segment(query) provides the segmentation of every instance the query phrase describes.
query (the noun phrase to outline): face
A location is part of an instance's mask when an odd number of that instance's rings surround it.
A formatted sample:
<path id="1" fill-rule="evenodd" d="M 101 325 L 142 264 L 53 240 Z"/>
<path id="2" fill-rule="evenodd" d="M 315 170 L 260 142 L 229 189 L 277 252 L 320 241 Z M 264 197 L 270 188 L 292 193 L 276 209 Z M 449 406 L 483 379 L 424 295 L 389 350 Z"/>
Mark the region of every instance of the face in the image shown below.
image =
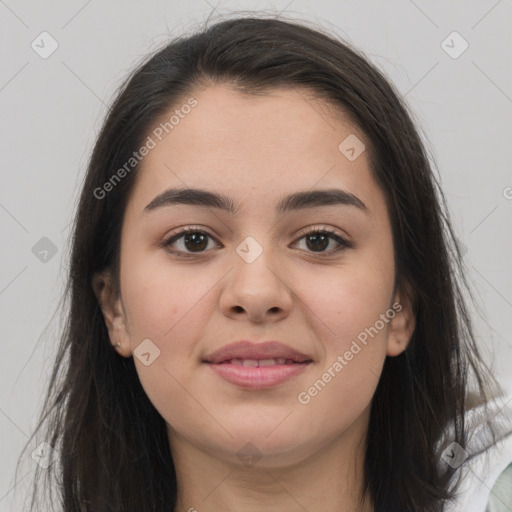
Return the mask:
<path id="1" fill-rule="evenodd" d="M 365 136 L 341 111 L 333 111 L 301 90 L 277 89 L 264 96 L 247 96 L 223 86 L 211 86 L 193 95 L 198 102 L 160 142 L 144 157 L 124 217 L 121 242 L 120 290 L 112 291 L 104 274 L 95 277 L 95 287 L 109 328 L 112 344 L 120 343 L 119 355 L 133 358 L 144 390 L 167 424 L 171 446 L 180 442 L 230 462 L 239 462 L 239 451 L 250 441 L 264 457 L 261 463 L 271 466 L 299 461 L 354 429 L 364 431 L 370 406 L 386 356 L 394 357 L 405 349 L 415 324 L 405 298 L 394 292 L 394 264 L 392 232 L 384 196 L 371 175 Z M 302 366 L 299 372 L 274 385 L 248 387 L 225 380 L 204 359 L 214 351 L 237 340 L 278 341 L 307 356 L 311 362 Z M 191 188 L 225 196 L 237 207 L 236 213 L 210 205 L 152 201 L 166 190 Z M 319 193 L 316 203 L 310 201 L 284 211 L 277 209 L 287 195 L 337 190 L 337 199 L 328 201 Z M 190 234 L 179 231 L 190 226 Z"/>

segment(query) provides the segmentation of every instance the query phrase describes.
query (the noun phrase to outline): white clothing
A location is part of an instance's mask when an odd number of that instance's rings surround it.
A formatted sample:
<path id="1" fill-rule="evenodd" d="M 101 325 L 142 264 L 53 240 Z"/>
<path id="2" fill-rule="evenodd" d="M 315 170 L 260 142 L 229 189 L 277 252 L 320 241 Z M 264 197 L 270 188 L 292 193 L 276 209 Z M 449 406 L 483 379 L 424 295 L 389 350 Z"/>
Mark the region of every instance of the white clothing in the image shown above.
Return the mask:
<path id="1" fill-rule="evenodd" d="M 462 471 L 463 481 L 460 485 L 458 499 L 446 505 L 446 512 L 512 512 L 512 500 L 508 503 L 503 503 L 503 496 L 512 496 L 512 471 L 509 467 L 512 462 L 512 393 L 503 386 L 504 395 L 494 399 L 489 403 L 490 409 L 493 413 L 493 424 L 496 428 L 496 436 L 498 440 L 508 432 L 509 435 L 505 437 L 494 446 L 488 447 L 492 440 L 489 430 L 478 426 L 482 410 L 482 406 L 474 408 L 468 416 L 468 430 L 470 438 L 465 449 L 469 454 L 482 452 L 473 459 L 468 460 L 459 467 L 455 476 L 457 479 Z M 493 498 L 490 505 L 488 504 L 493 487 L 506 468 L 507 470 L 492 493 Z M 496 490 L 500 487 L 501 491 Z"/>

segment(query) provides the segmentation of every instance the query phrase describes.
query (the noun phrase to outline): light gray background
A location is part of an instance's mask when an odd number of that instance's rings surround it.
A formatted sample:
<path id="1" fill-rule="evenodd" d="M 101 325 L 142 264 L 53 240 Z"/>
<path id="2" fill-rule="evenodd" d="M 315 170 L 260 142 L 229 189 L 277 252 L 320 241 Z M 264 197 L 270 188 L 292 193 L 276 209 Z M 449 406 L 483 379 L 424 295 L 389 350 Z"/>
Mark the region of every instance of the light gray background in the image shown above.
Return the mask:
<path id="1" fill-rule="evenodd" d="M 467 249 L 465 261 L 485 319 L 475 318 L 484 354 L 504 386 L 510 386 L 512 359 L 512 274 L 512 187 L 510 123 L 512 116 L 511 20 L 512 6 L 510 0 L 435 2 L 404 0 L 387 1 L 245 1 L 111 1 L 87 0 L 36 2 L 0 1 L 1 75 L 0 79 L 1 129 L 1 157 L 0 222 L 2 241 L 0 275 L 0 305 L 2 341 L 0 405 L 0 510 L 16 510 L 11 497 L 25 485 L 35 464 L 27 451 L 25 466 L 14 480 L 14 471 L 19 453 L 33 430 L 54 356 L 58 315 L 45 333 L 61 295 L 67 257 L 69 226 L 91 147 L 112 96 L 134 63 L 168 39 L 189 31 L 212 14 L 212 22 L 241 10 L 267 10 L 270 15 L 280 12 L 294 18 L 312 20 L 364 50 L 373 62 L 391 78 L 411 106 L 433 153 L 460 240 Z M 50 33 L 60 46 L 48 59 L 41 58 L 30 46 L 44 30 Z M 455 60 L 440 45 L 455 30 L 470 44 L 467 50 Z M 42 262 L 31 250 L 42 237 L 48 237 L 58 249 L 56 255 Z M 460 43 L 447 41 L 456 51 Z"/>

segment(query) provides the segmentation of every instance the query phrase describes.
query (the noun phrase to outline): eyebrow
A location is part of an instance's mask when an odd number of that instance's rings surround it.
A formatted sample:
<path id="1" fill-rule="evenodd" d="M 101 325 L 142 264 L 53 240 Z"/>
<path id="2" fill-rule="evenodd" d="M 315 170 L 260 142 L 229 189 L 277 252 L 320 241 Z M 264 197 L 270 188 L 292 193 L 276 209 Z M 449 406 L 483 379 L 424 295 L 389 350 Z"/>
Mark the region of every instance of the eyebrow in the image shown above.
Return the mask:
<path id="1" fill-rule="evenodd" d="M 233 215 L 237 214 L 241 206 L 231 198 L 221 193 L 215 193 L 205 190 L 193 188 L 175 188 L 166 190 L 154 198 L 144 209 L 144 213 L 156 210 L 162 207 L 180 204 L 220 209 Z M 352 206 L 368 213 L 366 205 L 355 195 L 340 189 L 327 189 L 323 190 L 300 191 L 287 196 L 280 200 L 276 207 L 276 214 L 282 214 L 292 211 L 335 205 Z"/>

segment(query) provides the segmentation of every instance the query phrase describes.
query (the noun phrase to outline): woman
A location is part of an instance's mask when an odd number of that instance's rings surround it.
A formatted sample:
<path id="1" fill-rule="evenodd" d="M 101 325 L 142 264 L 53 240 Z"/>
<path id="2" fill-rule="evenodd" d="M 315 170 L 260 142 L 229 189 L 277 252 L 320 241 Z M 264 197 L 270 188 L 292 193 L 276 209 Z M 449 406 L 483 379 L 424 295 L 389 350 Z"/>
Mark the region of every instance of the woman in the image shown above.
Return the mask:
<path id="1" fill-rule="evenodd" d="M 48 469 L 60 479 L 56 487 L 64 510 L 103 511 L 194 511 L 314 510 L 354 512 L 442 511 L 454 500 L 462 472 L 476 454 L 469 452 L 468 410 L 479 403 L 492 445 L 511 431 L 506 429 L 497 436 L 486 405 L 498 389 L 480 357 L 463 297 L 464 271 L 440 191 L 415 126 L 395 89 L 358 51 L 319 30 L 282 19 L 243 18 L 221 22 L 200 33 L 173 41 L 142 64 L 122 87 L 97 138 L 83 187 L 75 223 L 69 280 L 70 311 L 39 429 L 48 418 L 46 439 L 62 458 Z"/>

